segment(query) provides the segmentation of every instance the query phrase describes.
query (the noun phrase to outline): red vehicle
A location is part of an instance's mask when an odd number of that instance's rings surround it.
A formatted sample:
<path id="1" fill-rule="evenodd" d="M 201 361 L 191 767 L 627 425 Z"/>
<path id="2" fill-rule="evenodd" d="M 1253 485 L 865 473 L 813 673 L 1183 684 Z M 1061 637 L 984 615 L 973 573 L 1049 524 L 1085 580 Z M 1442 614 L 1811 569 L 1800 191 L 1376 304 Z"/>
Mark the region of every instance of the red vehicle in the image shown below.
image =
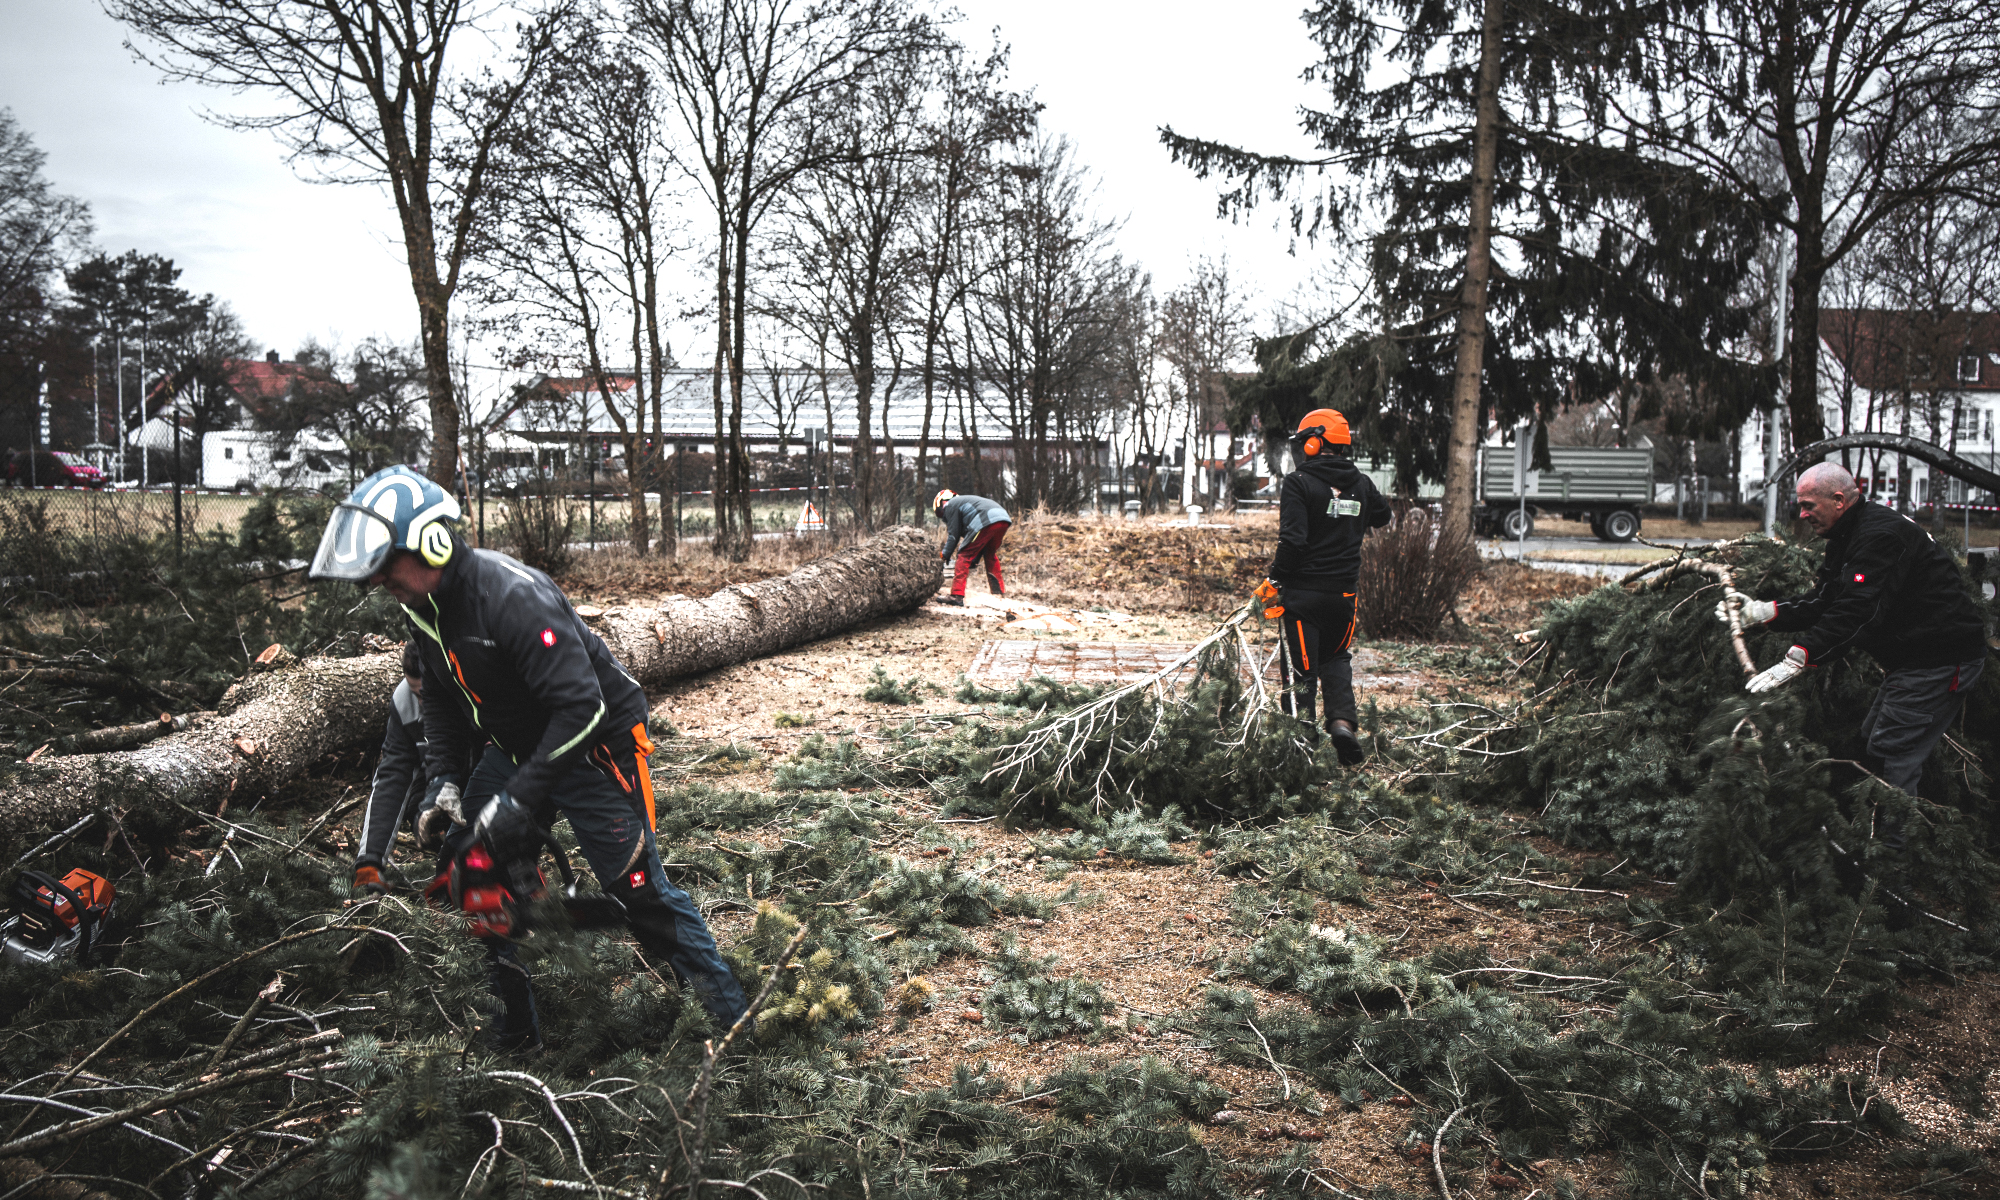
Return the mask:
<path id="1" fill-rule="evenodd" d="M 69 452 L 43 450 L 16 452 L 7 462 L 5 470 L 6 481 L 10 486 L 71 487 L 104 488 L 108 480 L 103 472 L 77 455 Z"/>

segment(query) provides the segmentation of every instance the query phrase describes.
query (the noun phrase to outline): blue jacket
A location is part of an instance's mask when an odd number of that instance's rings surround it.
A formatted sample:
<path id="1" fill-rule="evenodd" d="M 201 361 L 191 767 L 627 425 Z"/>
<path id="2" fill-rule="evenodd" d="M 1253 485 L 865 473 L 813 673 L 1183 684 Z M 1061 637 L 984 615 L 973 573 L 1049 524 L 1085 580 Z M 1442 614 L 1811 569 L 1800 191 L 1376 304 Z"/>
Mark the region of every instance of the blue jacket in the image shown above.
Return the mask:
<path id="1" fill-rule="evenodd" d="M 993 524 L 1012 521 L 1007 511 L 995 501 L 974 495 L 959 495 L 945 505 L 939 512 L 947 531 L 941 558 L 948 562 L 958 548 L 974 539 L 978 533 Z"/>

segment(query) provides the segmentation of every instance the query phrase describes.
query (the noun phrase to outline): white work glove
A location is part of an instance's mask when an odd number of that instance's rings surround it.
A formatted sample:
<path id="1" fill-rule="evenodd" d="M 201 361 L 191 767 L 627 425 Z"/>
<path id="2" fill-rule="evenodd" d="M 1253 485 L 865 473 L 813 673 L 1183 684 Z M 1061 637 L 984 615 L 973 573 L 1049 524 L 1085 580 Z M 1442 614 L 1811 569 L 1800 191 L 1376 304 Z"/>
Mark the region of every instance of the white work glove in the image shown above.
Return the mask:
<path id="1" fill-rule="evenodd" d="M 1777 664 L 1752 677 L 1746 684 L 1746 690 L 1754 695 L 1776 689 L 1804 671 L 1807 666 L 1807 652 L 1803 647 L 1793 646 Z"/>
<path id="2" fill-rule="evenodd" d="M 1735 606 L 1740 608 L 1740 622 L 1746 627 L 1766 624 L 1775 619 L 1777 612 L 1775 603 L 1752 598 L 1745 594 L 1731 589 L 1726 592 L 1724 600 L 1718 603 L 1715 611 L 1717 619 L 1723 623 L 1728 624 L 1728 607 Z"/>
<path id="3" fill-rule="evenodd" d="M 416 831 L 419 846 L 428 849 L 438 846 L 453 827 L 462 827 L 466 823 L 461 810 L 462 788 L 453 779 L 445 778 L 434 781 L 425 807 L 418 817 Z"/>

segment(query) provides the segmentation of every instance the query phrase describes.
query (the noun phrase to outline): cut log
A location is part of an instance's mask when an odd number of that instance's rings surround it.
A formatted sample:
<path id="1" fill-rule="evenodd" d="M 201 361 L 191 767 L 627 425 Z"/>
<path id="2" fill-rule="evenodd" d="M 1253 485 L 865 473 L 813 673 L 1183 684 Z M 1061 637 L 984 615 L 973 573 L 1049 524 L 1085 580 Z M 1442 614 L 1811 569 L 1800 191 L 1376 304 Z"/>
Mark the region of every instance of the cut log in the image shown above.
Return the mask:
<path id="1" fill-rule="evenodd" d="M 108 804 L 135 811 L 173 800 L 210 807 L 229 796 L 276 792 L 326 756 L 380 737 L 387 700 L 401 674 L 399 651 L 344 659 L 315 659 L 250 675 L 229 689 L 214 717 L 129 751 L 72 755 L 0 768 L 0 839 L 63 826 Z M 651 609 L 629 607 L 604 613 L 591 625 L 642 685 L 651 687 L 839 633 L 863 622 L 914 609 L 937 589 L 936 549 L 929 534 L 902 526 L 782 577 L 726 588 L 703 600 L 672 597 Z"/>
<path id="2" fill-rule="evenodd" d="M 172 733 L 188 729 L 194 722 L 215 715 L 209 711 L 177 715 L 165 713 L 157 720 L 91 730 L 66 739 L 62 744 L 63 754 L 96 753 L 134 748 Z"/>
<path id="3" fill-rule="evenodd" d="M 133 699 L 162 698 L 183 700 L 197 698 L 201 693 L 192 685 L 170 680 L 143 681 L 117 673 L 62 667 L 38 667 L 0 670 L 0 684 L 30 683 L 53 687 L 70 687 L 83 688 Z"/>

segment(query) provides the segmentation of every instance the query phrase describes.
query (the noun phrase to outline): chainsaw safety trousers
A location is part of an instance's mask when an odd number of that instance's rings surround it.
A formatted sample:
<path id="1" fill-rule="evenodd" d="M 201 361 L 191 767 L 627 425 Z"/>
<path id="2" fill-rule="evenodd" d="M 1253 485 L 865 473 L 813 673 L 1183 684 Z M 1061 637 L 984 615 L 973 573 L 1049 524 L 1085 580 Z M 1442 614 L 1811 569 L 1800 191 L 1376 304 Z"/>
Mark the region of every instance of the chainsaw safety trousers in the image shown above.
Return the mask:
<path id="1" fill-rule="evenodd" d="M 649 960 L 668 967 L 725 1029 L 747 1008 L 747 1001 L 693 900 L 667 879 L 658 853 L 653 824 L 651 782 L 644 752 L 652 750 L 642 725 L 570 765 L 558 778 L 549 795 L 558 813 L 568 819 L 580 849 L 603 890 L 625 904 L 629 926 Z M 463 803 L 464 814 L 472 823 L 492 798 L 505 789 L 518 768 L 507 755 L 489 745 L 472 774 Z M 497 989 L 505 1002 L 514 979 L 495 975 Z M 505 943 L 490 943 L 489 952 L 498 963 Z M 510 1006 L 510 1028 L 519 1018 L 533 1019 Z M 532 1001 L 532 988 L 523 982 L 527 997 Z"/>
<path id="2" fill-rule="evenodd" d="M 1280 618 L 1291 685 L 1285 692 L 1287 712 L 1306 723 L 1314 722 L 1316 698 L 1322 700 L 1324 720 L 1329 731 L 1336 719 L 1358 725 L 1357 707 L 1352 684 L 1351 648 L 1356 628 L 1356 600 L 1353 592 L 1310 590 L 1287 586 L 1281 590 L 1283 613 Z"/>
<path id="3" fill-rule="evenodd" d="M 962 598 L 965 594 L 972 565 L 984 559 L 989 591 L 997 596 L 1006 594 L 999 555 L 999 547 L 1011 525 L 1008 520 L 1000 520 L 981 529 L 956 555 L 951 596 Z"/>

